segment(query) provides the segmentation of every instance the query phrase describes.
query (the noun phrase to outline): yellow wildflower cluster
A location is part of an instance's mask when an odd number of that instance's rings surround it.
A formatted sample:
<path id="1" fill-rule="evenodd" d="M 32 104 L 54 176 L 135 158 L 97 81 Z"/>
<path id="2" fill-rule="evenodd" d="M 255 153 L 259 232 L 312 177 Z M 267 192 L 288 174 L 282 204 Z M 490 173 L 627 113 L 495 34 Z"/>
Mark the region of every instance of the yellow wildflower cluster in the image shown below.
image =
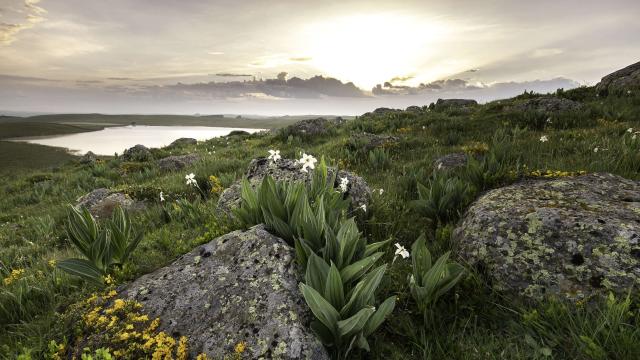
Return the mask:
<path id="1" fill-rule="evenodd" d="M 411 132 L 412 129 L 409 127 L 405 127 L 397 129 L 397 132 L 400 133 L 406 133 Z"/>
<path id="2" fill-rule="evenodd" d="M 489 147 L 486 143 L 480 142 L 472 142 L 467 145 L 463 145 L 462 149 L 465 153 L 473 155 L 479 155 L 484 154 L 489 151 Z"/>
<path id="3" fill-rule="evenodd" d="M 149 316 L 140 312 L 142 305 L 135 301 L 114 298 L 117 294 L 115 290 L 111 290 L 103 294 L 93 294 L 87 299 L 79 304 L 79 310 L 83 313 L 80 320 L 80 333 L 75 341 L 77 348 L 70 346 L 65 357 L 72 357 L 87 350 L 104 348 L 109 350 L 115 359 L 130 359 L 145 358 L 155 360 L 185 360 L 189 358 L 188 345 L 188 339 L 183 336 L 177 340 L 163 331 L 157 331 L 160 324 L 160 319 L 149 320 Z M 199 359 L 206 359 L 206 357 L 199 357 Z"/>
<path id="4" fill-rule="evenodd" d="M 220 194 L 224 189 L 218 177 L 212 175 L 210 176 L 209 177 L 209 181 L 211 185 L 211 193 L 216 194 Z"/>
<path id="5" fill-rule="evenodd" d="M 9 275 L 8 277 L 4 278 L 4 285 L 7 286 L 20 279 L 25 272 L 25 270 L 23 269 L 13 269 Z"/>
<path id="6" fill-rule="evenodd" d="M 581 170 L 576 172 L 572 171 L 550 170 L 543 171 L 541 170 L 534 170 L 536 171 L 532 171 L 527 175 L 534 177 L 542 177 L 546 178 L 557 177 L 565 177 L 582 175 L 586 174 L 586 171 Z"/>

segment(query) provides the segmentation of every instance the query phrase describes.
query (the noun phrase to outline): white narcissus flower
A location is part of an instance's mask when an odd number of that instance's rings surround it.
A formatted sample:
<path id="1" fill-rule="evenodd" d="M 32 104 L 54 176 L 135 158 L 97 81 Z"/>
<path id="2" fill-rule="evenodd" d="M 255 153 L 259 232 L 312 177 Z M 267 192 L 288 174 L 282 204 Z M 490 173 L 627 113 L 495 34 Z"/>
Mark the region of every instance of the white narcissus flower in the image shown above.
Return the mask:
<path id="1" fill-rule="evenodd" d="M 363 210 L 365 212 L 367 211 L 367 207 L 366 204 L 361 204 L 359 208 Z"/>
<path id="2" fill-rule="evenodd" d="M 627 131 L 629 133 L 633 133 L 633 128 L 628 128 Z"/>
<path id="3" fill-rule="evenodd" d="M 268 159 L 274 161 L 272 162 L 276 162 L 281 159 L 280 150 L 268 150 L 269 154 Z"/>
<path id="4" fill-rule="evenodd" d="M 548 137 L 545 135 L 544 135 L 540 137 L 540 142 L 544 142 L 543 143 L 548 141 Z"/>
<path id="5" fill-rule="evenodd" d="M 159 195 L 160 197 L 160 201 L 162 202 L 166 201 L 165 200 L 162 190 Z"/>
<path id="6" fill-rule="evenodd" d="M 593 150 L 594 153 L 597 153 L 599 150 L 598 146 L 597 148 L 596 146 Z"/>
<path id="7" fill-rule="evenodd" d="M 189 174 L 185 176 L 186 182 L 187 185 L 191 185 L 196 186 L 198 185 L 196 180 L 195 179 L 195 175 L 192 173 Z"/>
<path id="8" fill-rule="evenodd" d="M 408 258 L 410 255 L 406 248 L 398 243 L 395 243 L 396 248 L 395 253 L 395 257 L 400 256 L 404 259 Z"/>
<path id="9" fill-rule="evenodd" d="M 339 186 L 340 190 L 342 193 L 346 193 L 348 189 L 348 187 L 349 181 L 347 177 L 344 177 L 340 179 L 340 183 Z"/>
<path id="10" fill-rule="evenodd" d="M 315 164 L 317 160 L 314 156 L 303 153 L 302 158 L 298 160 L 298 163 L 302 165 L 301 171 L 306 173 L 308 172 L 307 168 L 313 169 L 315 168 Z"/>
<path id="11" fill-rule="evenodd" d="M 382 195 L 384 193 L 384 189 L 380 188 L 382 189 L 379 189 L 379 195 Z"/>

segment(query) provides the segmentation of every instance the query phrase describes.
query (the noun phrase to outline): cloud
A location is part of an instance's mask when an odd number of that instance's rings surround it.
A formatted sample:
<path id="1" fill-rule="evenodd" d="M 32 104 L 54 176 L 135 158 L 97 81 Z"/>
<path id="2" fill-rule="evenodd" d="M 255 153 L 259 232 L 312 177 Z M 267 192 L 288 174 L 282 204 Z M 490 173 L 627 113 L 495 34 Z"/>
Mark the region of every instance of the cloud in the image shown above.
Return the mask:
<path id="1" fill-rule="evenodd" d="M 392 78 L 389 82 L 393 83 L 394 82 L 402 82 L 410 80 L 414 78 L 413 74 L 408 76 L 397 76 Z"/>
<path id="2" fill-rule="evenodd" d="M 18 33 L 24 30 L 31 28 L 36 24 L 44 21 L 45 19 L 43 15 L 48 12 L 43 8 L 36 5 L 41 1 L 39 0 L 25 0 L 20 2 L 22 6 L 18 6 L 18 8 L 22 7 L 25 10 L 17 10 L 9 11 L 3 15 L 7 17 L 13 22 L 4 22 L 0 23 L 0 45 L 9 45 L 15 41 Z"/>
<path id="3" fill-rule="evenodd" d="M 130 80 L 134 80 L 133 78 L 125 77 L 108 77 L 107 80 L 124 81 Z"/>
<path id="4" fill-rule="evenodd" d="M 226 54 L 224 52 L 216 51 L 209 51 L 211 52 L 207 52 L 207 54 L 212 55 L 222 55 Z"/>
<path id="5" fill-rule="evenodd" d="M 293 62 L 307 62 L 312 60 L 312 57 L 290 57 L 289 60 Z"/>
<path id="6" fill-rule="evenodd" d="M 0 81 L 24 82 L 58 82 L 61 80 L 57 80 L 37 77 L 19 76 L 14 75 L 0 74 Z"/>
<path id="7" fill-rule="evenodd" d="M 562 49 L 556 48 L 539 48 L 541 49 L 536 49 L 531 53 L 531 57 L 536 58 L 540 58 L 558 55 L 563 53 L 564 52 Z"/>
<path id="8" fill-rule="evenodd" d="M 216 73 L 215 76 L 224 77 L 250 77 L 254 75 L 248 74 L 243 74 L 225 73 Z"/>

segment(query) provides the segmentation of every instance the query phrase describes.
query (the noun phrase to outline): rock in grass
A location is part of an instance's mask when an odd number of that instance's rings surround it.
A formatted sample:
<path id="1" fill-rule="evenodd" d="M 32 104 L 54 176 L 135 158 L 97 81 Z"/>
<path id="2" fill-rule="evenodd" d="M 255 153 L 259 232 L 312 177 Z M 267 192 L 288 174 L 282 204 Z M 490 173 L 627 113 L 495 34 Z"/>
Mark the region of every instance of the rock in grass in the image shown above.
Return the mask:
<path id="1" fill-rule="evenodd" d="M 83 155 L 80 159 L 79 162 L 82 164 L 92 164 L 96 162 L 97 158 L 97 157 L 93 152 L 89 151 Z"/>
<path id="2" fill-rule="evenodd" d="M 447 154 L 435 160 L 433 166 L 435 171 L 444 171 L 453 169 L 459 167 L 465 166 L 468 162 L 468 158 L 467 154 L 460 152 L 454 153 Z"/>
<path id="3" fill-rule="evenodd" d="M 171 143 L 169 146 L 170 147 L 175 147 L 187 145 L 195 145 L 197 144 L 197 140 L 193 138 L 179 138 Z"/>
<path id="4" fill-rule="evenodd" d="M 373 134 L 365 132 L 360 133 L 356 133 L 351 135 L 347 142 L 347 147 L 352 150 L 357 151 L 361 151 L 366 154 L 370 151 L 376 148 L 383 148 L 395 145 L 400 139 L 396 136 L 377 134 Z"/>
<path id="5" fill-rule="evenodd" d="M 294 261 L 295 253 L 283 240 L 270 234 L 260 225 L 245 231 L 236 231 L 218 238 L 182 256 L 170 265 L 141 277 L 126 287 L 120 296 L 140 302 L 149 318 L 161 318 L 160 330 L 170 334 L 188 337 L 191 356 L 204 352 L 212 358 L 221 358 L 223 354 L 233 354 L 235 345 L 242 341 L 246 343 L 245 357 L 252 359 L 328 359 L 328 355 L 319 341 L 315 338 L 308 325 L 311 318 L 298 287 L 299 277 Z"/>
<path id="6" fill-rule="evenodd" d="M 147 161 L 152 159 L 153 157 L 149 149 L 145 145 L 138 144 L 131 148 L 125 150 L 121 158 L 126 161 Z"/>
<path id="7" fill-rule="evenodd" d="M 439 110 L 443 109 L 456 108 L 465 108 L 474 106 L 478 104 L 476 100 L 470 99 L 438 99 L 435 104 L 435 109 Z"/>
<path id="8" fill-rule="evenodd" d="M 200 156 L 196 154 L 188 154 L 186 155 L 170 156 L 159 160 L 158 163 L 159 168 L 163 171 L 175 171 L 180 170 L 200 160 Z"/>
<path id="9" fill-rule="evenodd" d="M 459 255 L 469 263 L 483 269 L 496 289 L 518 293 L 531 298 L 541 298 L 548 295 L 577 300 L 600 294 L 606 294 L 611 291 L 624 297 L 629 291 L 637 293 L 640 283 L 640 182 L 629 180 L 610 174 L 591 174 L 584 176 L 546 180 L 530 180 L 490 191 L 478 199 L 468 210 L 463 220 L 454 232 L 453 239 L 459 246 Z"/>
<path id="10" fill-rule="evenodd" d="M 298 136 L 320 136 L 325 135 L 329 133 L 329 128 L 333 126 L 334 123 L 324 118 L 316 118 L 314 119 L 308 119 L 300 121 L 294 124 L 290 125 L 284 129 L 285 133 Z"/>
<path id="11" fill-rule="evenodd" d="M 533 98 L 518 102 L 514 105 L 508 108 L 508 110 L 518 112 L 524 112 L 531 111 L 543 114 L 547 114 L 549 115 L 566 111 L 579 110 L 584 106 L 580 103 L 569 99 L 553 96 L 542 96 Z"/>
<path id="12" fill-rule="evenodd" d="M 254 187 L 260 184 L 267 175 L 272 177 L 275 181 L 311 181 L 313 174 L 313 170 L 306 173 L 300 171 L 301 166 L 294 160 L 290 159 L 280 159 L 274 164 L 269 160 L 265 158 L 258 158 L 251 161 L 247 170 L 246 177 Z M 341 178 L 345 177 L 349 180 L 348 189 L 345 196 L 350 196 L 352 207 L 354 209 L 364 204 L 368 206 L 371 196 L 371 191 L 368 185 L 364 179 L 352 173 L 343 170 L 339 170 L 333 187 L 337 188 Z M 217 205 L 217 210 L 228 215 L 232 215 L 232 210 L 240 205 L 241 198 L 241 183 L 237 182 L 225 190 L 221 195 Z M 329 167 L 328 172 L 330 176 L 335 172 L 335 169 Z"/>
<path id="13" fill-rule="evenodd" d="M 119 206 L 127 210 L 139 210 L 145 207 L 143 203 L 135 201 L 125 194 L 118 192 L 113 192 L 104 188 L 98 188 L 76 200 L 76 206 L 87 208 L 92 215 L 97 218 L 109 218 L 117 206 Z"/>
<path id="14" fill-rule="evenodd" d="M 602 79 L 596 86 L 597 93 L 602 96 L 613 95 L 625 95 L 632 94 L 635 92 L 640 92 L 640 62 L 638 62 L 610 74 L 602 78 Z"/>

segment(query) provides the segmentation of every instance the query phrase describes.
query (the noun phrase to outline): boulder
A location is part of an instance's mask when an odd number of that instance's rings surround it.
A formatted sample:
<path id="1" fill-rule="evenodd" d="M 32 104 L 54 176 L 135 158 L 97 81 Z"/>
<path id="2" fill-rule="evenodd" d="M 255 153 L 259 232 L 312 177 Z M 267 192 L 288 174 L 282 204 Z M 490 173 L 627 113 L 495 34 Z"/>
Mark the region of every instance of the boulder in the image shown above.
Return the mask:
<path id="1" fill-rule="evenodd" d="M 433 164 L 434 170 L 439 170 L 441 171 L 446 170 L 450 170 L 459 167 L 465 166 L 468 162 L 468 158 L 467 154 L 460 152 L 454 153 L 447 154 L 435 160 Z"/>
<path id="2" fill-rule="evenodd" d="M 250 135 L 250 133 L 246 131 L 242 130 L 232 130 L 227 136 L 227 137 L 240 136 L 245 136 Z"/>
<path id="3" fill-rule="evenodd" d="M 92 215 L 97 218 L 109 218 L 117 206 L 120 206 L 125 209 L 130 210 L 139 210 L 144 208 L 144 204 L 140 202 L 136 202 L 127 195 L 119 192 L 113 192 L 104 188 L 98 188 L 76 200 L 76 206 L 87 208 Z"/>
<path id="4" fill-rule="evenodd" d="M 143 145 L 139 144 L 131 148 L 125 150 L 121 158 L 126 161 L 147 161 L 152 159 L 153 157 L 149 149 Z"/>
<path id="5" fill-rule="evenodd" d="M 596 86 L 597 93 L 602 96 L 613 95 L 624 95 L 640 91 L 640 62 L 638 62 L 612 73 L 602 78 L 602 79 Z"/>
<path id="6" fill-rule="evenodd" d="M 353 134 L 349 139 L 347 145 L 350 149 L 358 151 L 362 151 L 367 152 L 376 148 L 387 147 L 393 145 L 399 141 L 398 137 L 387 135 L 373 134 L 364 132 Z"/>
<path id="7" fill-rule="evenodd" d="M 333 122 L 331 122 L 324 118 L 316 118 L 314 119 L 308 119 L 300 121 L 294 124 L 290 125 L 285 128 L 285 132 L 289 134 L 301 136 L 318 136 L 327 134 L 329 131 L 329 127 L 333 126 Z"/>
<path id="8" fill-rule="evenodd" d="M 474 106 L 478 105 L 477 101 L 470 99 L 438 99 L 435 104 L 435 108 L 439 110 L 441 109 L 456 108 L 465 108 Z"/>
<path id="9" fill-rule="evenodd" d="M 175 171 L 180 170 L 200 160 L 200 156 L 196 154 L 188 154 L 186 155 L 170 156 L 159 160 L 158 163 L 159 168 L 163 171 Z"/>
<path id="10" fill-rule="evenodd" d="M 89 151 L 81 157 L 79 161 L 82 164 L 92 164 L 96 162 L 97 158 L 97 157 L 93 152 Z"/>
<path id="11" fill-rule="evenodd" d="M 190 355 L 195 358 L 196 354 L 205 353 L 211 358 L 219 358 L 224 354 L 233 354 L 235 345 L 242 341 L 246 344 L 245 356 L 252 359 L 329 359 L 326 351 L 308 327 L 311 316 L 298 287 L 299 273 L 294 261 L 295 253 L 283 240 L 272 235 L 259 225 L 246 231 L 236 231 L 213 240 L 180 257 L 172 264 L 139 278 L 130 284 L 120 293 L 121 297 L 138 301 L 150 318 L 161 318 L 160 330 L 168 333 L 188 337 Z"/>
<path id="12" fill-rule="evenodd" d="M 197 144 L 197 140 L 193 138 L 179 138 L 171 143 L 171 144 L 168 146 L 173 147 L 188 145 L 195 145 Z"/>
<path id="13" fill-rule="evenodd" d="M 454 231 L 453 240 L 459 247 L 459 257 L 486 273 L 496 290 L 518 293 L 526 297 L 537 299 L 547 296 L 555 296 L 576 301 L 612 291 L 622 296 L 640 286 L 640 182 L 629 180 L 610 174 L 592 174 L 576 177 L 545 180 L 527 180 L 488 192 L 482 196 L 469 208 L 462 221 Z"/>
<path id="14" fill-rule="evenodd" d="M 564 98 L 552 96 L 542 96 L 540 97 L 532 98 L 520 102 L 512 106 L 508 107 L 508 110 L 517 112 L 534 111 L 536 112 L 550 115 L 559 112 L 575 110 L 582 108 L 582 104 L 572 100 Z"/>
<path id="15" fill-rule="evenodd" d="M 423 109 L 421 107 L 417 106 L 408 106 L 405 111 L 407 112 L 414 113 L 418 114 L 423 112 Z"/>
<path id="16" fill-rule="evenodd" d="M 267 175 L 272 177 L 275 181 L 301 181 L 310 182 L 313 176 L 313 170 L 306 173 L 300 171 L 301 167 L 295 160 L 287 159 L 280 159 L 275 164 L 265 158 L 258 158 L 251 161 L 246 174 L 246 177 L 254 187 L 260 184 Z M 371 191 L 365 180 L 358 176 L 343 170 L 339 170 L 333 187 L 337 188 L 340 182 L 340 179 L 345 177 L 349 180 L 348 189 L 345 195 L 350 197 L 352 205 L 354 209 L 364 204 L 368 206 L 371 196 Z M 239 206 L 241 198 L 241 182 L 236 183 L 224 190 L 219 199 L 217 206 L 217 210 L 231 216 L 233 209 Z M 335 168 L 329 168 L 328 172 L 331 177 L 335 172 Z"/>

